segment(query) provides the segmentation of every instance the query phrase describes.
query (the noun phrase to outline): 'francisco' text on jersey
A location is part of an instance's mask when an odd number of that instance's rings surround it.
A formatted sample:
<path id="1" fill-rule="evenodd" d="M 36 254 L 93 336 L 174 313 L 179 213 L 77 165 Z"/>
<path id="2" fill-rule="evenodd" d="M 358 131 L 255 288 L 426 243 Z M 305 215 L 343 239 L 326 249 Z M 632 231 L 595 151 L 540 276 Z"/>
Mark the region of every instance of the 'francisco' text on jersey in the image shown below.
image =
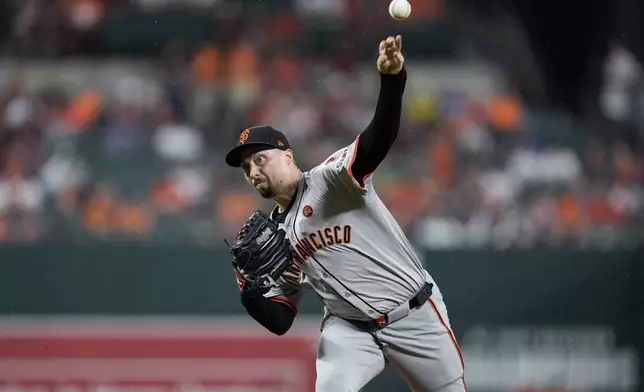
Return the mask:
<path id="1" fill-rule="evenodd" d="M 333 226 L 318 230 L 299 240 L 292 249 L 293 259 L 297 265 L 301 265 L 310 257 L 318 251 L 333 245 L 347 244 L 351 242 L 351 225 L 337 226 Z"/>

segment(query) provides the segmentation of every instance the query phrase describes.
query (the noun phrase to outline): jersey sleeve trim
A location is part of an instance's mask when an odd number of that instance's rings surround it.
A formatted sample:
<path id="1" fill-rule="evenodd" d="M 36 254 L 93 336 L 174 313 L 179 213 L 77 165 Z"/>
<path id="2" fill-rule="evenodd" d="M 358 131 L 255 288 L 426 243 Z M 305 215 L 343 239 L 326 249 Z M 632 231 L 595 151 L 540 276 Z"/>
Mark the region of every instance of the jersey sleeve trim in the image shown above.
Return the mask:
<path id="1" fill-rule="evenodd" d="M 245 285 L 245 281 L 239 274 L 235 269 L 234 272 L 238 288 L 239 288 L 240 292 L 244 292 L 243 291 Z"/>
<path id="2" fill-rule="evenodd" d="M 348 173 L 351 178 L 353 182 L 358 188 L 362 190 L 366 190 L 366 181 L 374 172 L 369 173 L 364 176 L 360 182 L 355 177 L 352 171 L 352 167 L 355 161 L 357 155 L 357 151 L 359 143 L 360 135 L 358 135 L 355 140 L 353 148 L 353 153 L 351 158 L 351 162 L 349 164 L 347 168 Z"/>
<path id="3" fill-rule="evenodd" d="M 290 308 L 296 313 L 298 312 L 297 307 L 293 302 L 282 296 L 274 296 L 276 297 L 267 298 L 270 300 L 277 303 L 281 303 L 284 304 Z"/>
<path id="4" fill-rule="evenodd" d="M 294 302 L 290 301 L 289 299 L 284 296 L 280 294 L 275 295 L 270 297 L 265 298 L 269 300 L 277 303 L 281 303 L 287 306 L 297 314 L 297 307 Z M 235 269 L 235 276 L 237 283 L 237 285 L 241 293 L 243 293 L 246 282 L 239 274 Z"/>

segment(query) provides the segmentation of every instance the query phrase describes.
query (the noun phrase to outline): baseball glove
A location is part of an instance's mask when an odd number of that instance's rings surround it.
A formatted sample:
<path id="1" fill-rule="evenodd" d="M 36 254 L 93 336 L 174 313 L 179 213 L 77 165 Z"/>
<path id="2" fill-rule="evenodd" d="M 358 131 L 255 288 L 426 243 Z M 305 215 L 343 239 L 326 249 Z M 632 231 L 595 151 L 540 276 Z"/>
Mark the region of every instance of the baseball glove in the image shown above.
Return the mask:
<path id="1" fill-rule="evenodd" d="M 234 268 L 238 279 L 242 280 L 242 292 L 248 293 L 263 294 L 269 291 L 275 285 L 277 279 L 292 265 L 292 256 L 290 243 L 283 229 L 279 229 L 278 224 L 261 211 L 256 209 L 237 235 L 234 242 L 230 248 Z"/>

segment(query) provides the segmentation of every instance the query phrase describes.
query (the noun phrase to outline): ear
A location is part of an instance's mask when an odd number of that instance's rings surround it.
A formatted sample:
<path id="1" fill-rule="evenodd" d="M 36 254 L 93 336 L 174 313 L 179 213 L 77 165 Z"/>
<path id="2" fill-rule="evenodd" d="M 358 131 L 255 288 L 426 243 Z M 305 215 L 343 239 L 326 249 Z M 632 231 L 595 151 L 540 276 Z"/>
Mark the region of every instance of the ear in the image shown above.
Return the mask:
<path id="1" fill-rule="evenodd" d="M 293 163 L 293 153 L 291 149 L 288 149 L 284 151 L 284 153 L 288 163 L 291 164 Z"/>

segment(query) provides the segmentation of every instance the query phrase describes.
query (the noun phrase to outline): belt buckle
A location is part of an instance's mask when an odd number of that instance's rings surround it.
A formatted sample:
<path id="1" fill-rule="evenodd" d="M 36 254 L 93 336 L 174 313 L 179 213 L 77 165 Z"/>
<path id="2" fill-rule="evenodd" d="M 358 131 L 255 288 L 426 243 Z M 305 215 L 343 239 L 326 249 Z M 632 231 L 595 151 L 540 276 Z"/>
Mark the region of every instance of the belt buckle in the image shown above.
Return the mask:
<path id="1" fill-rule="evenodd" d="M 388 319 L 387 315 L 384 315 L 376 319 L 376 324 L 379 328 L 383 328 L 387 326 L 388 324 Z"/>

